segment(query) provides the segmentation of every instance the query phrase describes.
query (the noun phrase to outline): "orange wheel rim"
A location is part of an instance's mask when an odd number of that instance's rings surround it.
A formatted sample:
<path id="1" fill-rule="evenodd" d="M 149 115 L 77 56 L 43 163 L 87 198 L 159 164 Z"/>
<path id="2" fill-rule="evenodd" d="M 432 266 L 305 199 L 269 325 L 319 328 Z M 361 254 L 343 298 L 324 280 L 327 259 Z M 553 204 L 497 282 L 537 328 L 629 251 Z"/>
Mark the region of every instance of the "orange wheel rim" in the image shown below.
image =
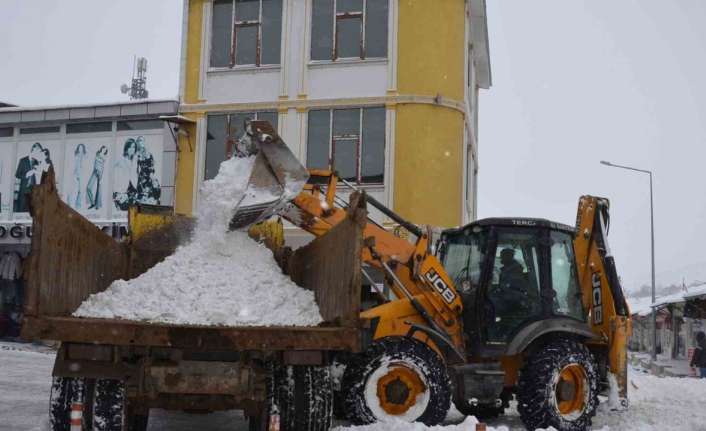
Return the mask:
<path id="1" fill-rule="evenodd" d="M 560 371 L 559 378 L 556 384 L 555 391 L 557 404 L 560 414 L 565 415 L 573 415 L 582 412 L 586 403 L 586 390 L 588 386 L 585 370 L 579 364 L 572 364 L 566 366 Z"/>
<path id="2" fill-rule="evenodd" d="M 425 392 L 426 387 L 417 373 L 413 370 L 404 366 L 391 366 L 387 373 L 378 380 L 377 385 L 377 395 L 381 406 L 384 411 L 391 415 L 401 415 L 408 411 L 416 402 L 417 396 Z"/>

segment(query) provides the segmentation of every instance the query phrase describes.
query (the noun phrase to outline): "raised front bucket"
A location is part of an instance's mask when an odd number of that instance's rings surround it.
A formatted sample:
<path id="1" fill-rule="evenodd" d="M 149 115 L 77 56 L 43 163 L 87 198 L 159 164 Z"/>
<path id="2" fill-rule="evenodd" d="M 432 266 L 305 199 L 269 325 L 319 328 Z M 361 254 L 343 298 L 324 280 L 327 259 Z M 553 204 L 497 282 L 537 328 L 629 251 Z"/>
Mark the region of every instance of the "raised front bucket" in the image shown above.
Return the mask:
<path id="1" fill-rule="evenodd" d="M 276 213 L 287 203 L 298 195 L 306 183 L 309 177 L 308 172 L 278 135 L 268 121 L 251 121 L 252 140 L 257 145 L 258 151 L 248 185 L 248 191 L 238 205 L 229 226 L 232 230 L 244 228 L 268 218 Z"/>

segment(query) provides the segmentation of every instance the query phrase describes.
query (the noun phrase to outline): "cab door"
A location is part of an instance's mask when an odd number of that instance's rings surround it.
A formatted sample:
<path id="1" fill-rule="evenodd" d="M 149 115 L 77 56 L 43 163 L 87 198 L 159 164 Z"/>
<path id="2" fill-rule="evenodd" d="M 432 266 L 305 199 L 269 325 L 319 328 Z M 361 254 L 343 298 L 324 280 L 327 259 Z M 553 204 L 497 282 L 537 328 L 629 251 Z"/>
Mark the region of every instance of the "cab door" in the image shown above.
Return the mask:
<path id="1" fill-rule="evenodd" d="M 506 345 L 518 331 L 532 321 L 541 319 L 544 314 L 542 304 L 542 289 L 544 273 L 542 269 L 546 260 L 541 244 L 546 242 L 546 230 L 534 228 L 496 227 L 491 236 L 490 259 L 487 259 L 485 275 L 478 301 L 480 322 L 479 332 L 482 349 L 491 355 L 504 350 Z"/>

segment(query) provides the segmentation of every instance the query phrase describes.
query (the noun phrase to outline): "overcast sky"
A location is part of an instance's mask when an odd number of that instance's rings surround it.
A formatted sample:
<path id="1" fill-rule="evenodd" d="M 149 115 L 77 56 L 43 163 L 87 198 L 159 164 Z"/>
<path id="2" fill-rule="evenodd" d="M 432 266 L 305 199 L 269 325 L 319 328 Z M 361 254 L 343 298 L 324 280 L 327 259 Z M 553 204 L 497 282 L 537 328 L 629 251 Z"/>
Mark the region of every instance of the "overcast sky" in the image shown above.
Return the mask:
<path id="1" fill-rule="evenodd" d="M 128 99 L 120 91 L 120 85 L 131 81 L 134 55 L 146 57 L 148 61 L 148 87 L 151 98 L 176 98 L 178 94 L 178 81 L 181 40 L 182 0 L 0 0 L 0 101 L 27 106 L 81 103 L 110 102 Z"/>
<path id="2" fill-rule="evenodd" d="M 624 285 L 628 290 L 650 281 L 649 176 L 598 164 L 601 159 L 654 171 L 654 183 L 657 279 L 663 283 L 690 281 L 698 277 L 706 281 L 706 249 L 702 243 L 706 238 L 706 97 L 706 2 L 699 0 L 531 0 L 488 0 L 490 50 L 494 86 L 480 98 L 480 174 L 479 216 L 515 214 L 550 218 L 574 225 L 577 200 L 581 194 L 594 194 L 612 199 L 610 241 Z"/>
<path id="3" fill-rule="evenodd" d="M 706 237 L 706 148 L 706 25 L 706 2 L 699 0 L 488 0 L 490 48 L 494 86 L 480 98 L 480 164 L 479 207 L 480 217 L 510 215 L 544 217 L 573 225 L 578 197 L 583 193 L 609 197 L 612 202 L 611 244 L 625 287 L 631 289 L 650 281 L 648 176 L 598 165 L 602 159 L 655 171 L 655 220 L 658 282 L 706 279 L 706 249 L 700 244 Z M 177 96 L 182 0 L 73 0 L 69 1 L 0 0 L 0 100 L 26 106 L 125 100 L 118 87 L 131 78 L 133 54 L 149 58 L 148 87 L 152 98 L 172 98 Z"/>

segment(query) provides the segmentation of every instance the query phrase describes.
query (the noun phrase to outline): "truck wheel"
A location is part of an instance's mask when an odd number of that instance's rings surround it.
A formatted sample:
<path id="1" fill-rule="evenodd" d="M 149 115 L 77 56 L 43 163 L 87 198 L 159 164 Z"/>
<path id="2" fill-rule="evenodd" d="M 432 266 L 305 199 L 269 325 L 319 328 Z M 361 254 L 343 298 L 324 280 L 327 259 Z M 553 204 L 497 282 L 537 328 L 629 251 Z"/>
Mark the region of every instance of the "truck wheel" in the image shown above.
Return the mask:
<path id="1" fill-rule="evenodd" d="M 106 379 L 98 379 L 95 383 L 93 406 L 93 431 L 126 431 L 126 396 L 124 383 L 118 380 Z"/>
<path id="2" fill-rule="evenodd" d="M 264 421 L 266 425 L 275 418 L 278 418 L 281 431 L 328 431 L 332 425 L 333 405 L 333 394 L 332 381 L 329 367 L 319 366 L 287 366 L 275 365 L 271 374 L 272 378 L 271 393 L 268 397 L 267 416 Z"/>
<path id="3" fill-rule="evenodd" d="M 71 426 L 71 408 L 73 403 L 80 403 L 84 404 L 84 421 L 86 417 L 85 414 L 86 407 L 84 402 L 85 388 L 84 380 L 78 378 L 52 377 L 52 385 L 50 393 L 50 429 L 53 431 L 69 431 Z"/>
<path id="4" fill-rule="evenodd" d="M 560 339 L 549 344 L 528 357 L 519 377 L 517 396 L 519 413 L 527 429 L 546 428 L 553 427 L 560 431 L 583 431 L 589 429 L 598 404 L 598 378 L 595 360 L 586 346 L 572 339 Z"/>
<path id="5" fill-rule="evenodd" d="M 344 397 L 344 405 L 348 420 L 357 424 L 367 424 L 382 420 L 397 419 L 409 422 L 419 421 L 429 425 L 435 425 L 443 421 L 451 404 L 451 381 L 442 358 L 426 344 L 412 338 L 390 337 L 375 342 L 364 352 L 355 356 L 347 366 L 342 383 L 342 393 Z"/>

